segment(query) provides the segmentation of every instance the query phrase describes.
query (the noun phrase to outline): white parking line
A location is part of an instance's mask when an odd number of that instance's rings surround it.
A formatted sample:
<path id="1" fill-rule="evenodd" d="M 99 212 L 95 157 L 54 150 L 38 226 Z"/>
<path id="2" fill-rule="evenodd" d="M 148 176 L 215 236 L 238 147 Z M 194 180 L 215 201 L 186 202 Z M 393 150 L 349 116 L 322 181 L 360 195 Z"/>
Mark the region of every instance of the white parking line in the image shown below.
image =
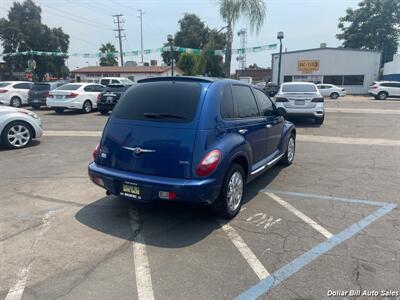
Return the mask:
<path id="1" fill-rule="evenodd" d="M 6 300 L 19 300 L 22 296 L 29 277 L 29 273 L 34 261 L 30 261 L 28 265 L 21 269 L 17 276 L 17 279 L 13 286 L 10 289 L 5 299 Z M 50 220 L 55 212 L 56 211 L 52 210 L 47 212 L 41 221 L 41 224 L 38 229 L 36 239 L 34 240 L 30 249 L 29 255 L 27 255 L 26 259 L 31 259 L 34 249 L 38 242 L 42 239 L 44 234 L 50 227 Z"/>
<path id="2" fill-rule="evenodd" d="M 149 262 L 146 250 L 145 241 L 142 235 L 139 232 L 133 240 L 133 251 L 135 270 L 135 274 L 137 290 L 139 300 L 154 300 L 154 294 L 152 286 L 151 274 Z M 130 222 L 133 233 L 136 234 L 140 229 L 140 221 L 139 216 L 137 211 L 131 207 L 129 210 Z"/>
<path id="3" fill-rule="evenodd" d="M 323 235 L 327 238 L 332 238 L 333 234 L 310 218 L 297 209 L 287 202 L 282 199 L 276 195 L 272 193 L 266 192 L 264 192 L 265 194 L 290 211 L 295 215 L 301 219 L 306 223 L 312 227 Z"/>
<path id="4" fill-rule="evenodd" d="M 253 270 L 259 278 L 261 280 L 269 276 L 270 274 L 252 251 L 232 226 L 228 223 L 224 223 L 224 221 L 218 220 L 222 228 L 228 236 L 232 242 Z"/>
<path id="5" fill-rule="evenodd" d="M 325 108 L 326 113 L 327 112 L 342 113 L 362 114 L 390 114 L 395 115 L 400 114 L 400 110 L 390 109 L 385 109 L 365 108 Z"/>
<path id="6" fill-rule="evenodd" d="M 382 146 L 391 146 L 400 147 L 400 140 L 383 139 L 369 138 L 361 138 L 329 136 L 305 135 L 298 134 L 296 137 L 297 141 L 304 142 L 320 143 L 337 144 L 361 145 Z"/>

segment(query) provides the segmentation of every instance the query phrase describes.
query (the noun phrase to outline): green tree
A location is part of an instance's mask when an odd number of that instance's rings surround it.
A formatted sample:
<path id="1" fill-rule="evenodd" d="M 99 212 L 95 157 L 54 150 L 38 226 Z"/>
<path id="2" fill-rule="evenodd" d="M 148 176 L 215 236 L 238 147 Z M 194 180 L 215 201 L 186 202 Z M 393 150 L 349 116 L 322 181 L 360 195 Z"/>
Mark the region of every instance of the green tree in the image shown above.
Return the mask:
<path id="1" fill-rule="evenodd" d="M 224 75 L 222 66 L 222 57 L 214 54 L 214 51 L 216 47 L 215 40 L 213 36 L 214 35 L 210 35 L 209 40 L 205 47 L 202 50 L 201 56 L 197 61 L 195 68 L 196 74 L 200 75 L 204 75 L 212 77 L 221 77 Z"/>
<path id="2" fill-rule="evenodd" d="M 348 8 L 346 12 L 346 16 L 340 17 L 338 27 L 342 32 L 336 35 L 339 40 L 343 40 L 343 47 L 348 48 L 354 48 L 378 51 L 382 51 L 382 63 L 392 60 L 393 54 L 397 52 L 400 32 L 400 1 L 392 0 L 363 0 L 358 5 L 357 9 Z"/>
<path id="3" fill-rule="evenodd" d="M 266 14 L 266 8 L 265 4 L 263 0 L 219 0 L 220 8 L 220 15 L 226 24 L 227 33 L 226 36 L 226 49 L 224 66 L 225 76 L 230 77 L 230 71 L 232 54 L 233 28 L 236 22 L 242 17 L 248 20 L 250 27 L 251 32 L 255 29 L 256 33 L 259 33 L 262 25 L 263 25 Z"/>
<path id="4" fill-rule="evenodd" d="M 221 49 L 225 48 L 225 34 L 217 32 L 215 29 L 211 29 L 206 26 L 197 15 L 193 14 L 186 13 L 181 20 L 178 21 L 179 26 L 179 30 L 175 33 L 174 44 L 176 46 L 188 48 L 203 49 L 207 44 L 212 37 L 214 40 L 214 45 L 217 49 Z M 166 51 L 162 53 L 163 60 L 166 64 L 170 65 L 170 51 Z M 179 62 L 180 56 L 183 54 L 176 51 L 174 51 L 174 59 Z M 215 57 L 215 60 L 220 62 L 222 64 L 221 58 Z M 167 43 L 163 47 L 170 47 Z M 201 74 L 208 71 L 209 70 L 204 70 Z M 196 64 L 200 63 L 199 59 Z M 214 76 L 221 76 L 220 74 Z"/>
<path id="5" fill-rule="evenodd" d="M 199 55 L 198 54 L 190 53 L 182 53 L 179 58 L 177 65 L 184 73 L 184 75 L 197 75 L 195 67 L 198 59 L 199 59 Z"/>
<path id="6" fill-rule="evenodd" d="M 41 8 L 35 4 L 32 0 L 26 0 L 22 3 L 14 2 L 8 13 L 7 18 L 0 18 L 0 40 L 4 49 L 4 53 L 28 51 L 63 52 L 67 52 L 69 45 L 69 36 L 63 32 L 61 28 L 51 28 L 41 23 Z M 36 62 L 35 75 L 40 81 L 45 73 L 49 73 L 54 76 L 59 77 L 63 77 L 67 76 L 69 72 L 65 64 L 66 56 L 40 56 L 33 54 L 30 56 L 22 56 L 4 57 L 7 71 L 17 71 L 22 72 L 26 70 L 28 58 L 33 58 Z"/>
<path id="7" fill-rule="evenodd" d="M 103 43 L 99 49 L 100 52 L 105 54 L 105 56 L 100 58 L 99 63 L 100 66 L 118 66 L 118 62 L 115 54 L 116 50 L 115 46 L 112 44 L 108 42 L 109 43 L 104 44 Z"/>

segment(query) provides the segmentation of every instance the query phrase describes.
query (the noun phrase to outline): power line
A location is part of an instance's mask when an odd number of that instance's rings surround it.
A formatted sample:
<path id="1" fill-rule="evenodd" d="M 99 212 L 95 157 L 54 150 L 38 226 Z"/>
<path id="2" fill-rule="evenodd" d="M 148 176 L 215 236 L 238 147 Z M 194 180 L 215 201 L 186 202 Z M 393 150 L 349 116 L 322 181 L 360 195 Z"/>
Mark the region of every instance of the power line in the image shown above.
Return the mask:
<path id="1" fill-rule="evenodd" d="M 141 45 L 141 59 L 142 65 L 144 61 L 143 60 L 143 30 L 142 23 L 144 11 L 143 13 L 142 9 L 137 9 L 138 13 L 139 11 L 139 15 L 138 17 L 140 20 L 140 29 Z"/>
<path id="2" fill-rule="evenodd" d="M 117 24 L 117 29 L 115 29 L 113 30 L 117 32 L 117 37 L 119 41 L 120 57 L 120 61 L 122 67 L 123 65 L 123 59 L 122 42 L 122 38 L 124 37 L 121 33 L 125 30 L 121 28 L 122 26 L 125 22 L 121 17 L 124 15 L 120 14 L 117 14 L 112 16 L 116 18 L 117 19 L 113 22 L 116 24 Z"/>

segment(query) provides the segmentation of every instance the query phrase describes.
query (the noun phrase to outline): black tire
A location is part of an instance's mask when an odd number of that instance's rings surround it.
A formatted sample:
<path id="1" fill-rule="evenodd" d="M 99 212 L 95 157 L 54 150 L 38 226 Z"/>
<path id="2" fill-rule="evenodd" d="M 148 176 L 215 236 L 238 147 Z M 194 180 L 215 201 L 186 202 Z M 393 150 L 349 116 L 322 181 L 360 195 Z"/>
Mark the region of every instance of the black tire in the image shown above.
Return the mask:
<path id="1" fill-rule="evenodd" d="M 31 127 L 28 123 L 21 121 L 15 121 L 6 125 L 1 135 L 1 139 L 4 146 L 10 149 L 19 149 L 23 148 L 27 146 L 31 143 L 33 135 L 33 132 Z M 24 139 L 24 142 L 19 145 L 13 142 L 13 140 L 8 138 L 8 136 L 11 130 L 16 127 L 18 128 L 18 125 L 22 130 L 18 132 L 24 132 L 26 133 L 22 136 L 20 137 Z"/>
<path id="2" fill-rule="evenodd" d="M 316 117 L 315 120 L 315 124 L 322 125 L 324 122 L 324 116 L 320 117 Z"/>
<path id="3" fill-rule="evenodd" d="M 15 107 L 21 107 L 22 103 L 21 99 L 19 97 L 15 96 L 11 98 L 10 102 L 10 106 Z"/>
<path id="4" fill-rule="evenodd" d="M 375 100 L 379 100 L 378 96 L 374 96 Z"/>
<path id="5" fill-rule="evenodd" d="M 62 114 L 64 112 L 64 108 L 55 108 L 54 111 L 58 114 Z"/>
<path id="6" fill-rule="evenodd" d="M 103 115 L 108 115 L 109 111 L 107 110 L 100 110 L 100 113 Z"/>
<path id="7" fill-rule="evenodd" d="M 281 165 L 288 166 L 292 164 L 294 160 L 295 153 L 296 143 L 295 135 L 292 133 L 289 138 L 285 153 L 280 162 Z M 292 146 L 293 146 L 293 152 L 294 153 L 290 154 L 290 149 L 288 149 Z M 291 142 L 293 142 L 293 143 L 291 146 Z"/>
<path id="8" fill-rule="evenodd" d="M 83 105 L 81 111 L 82 113 L 86 114 L 92 112 L 93 108 L 91 101 L 87 100 L 83 103 Z"/>
<path id="9" fill-rule="evenodd" d="M 337 99 L 339 96 L 340 95 L 336 92 L 332 92 L 334 93 L 331 93 L 330 98 L 333 99 Z"/>
<path id="10" fill-rule="evenodd" d="M 387 96 L 388 98 L 388 93 L 386 92 L 379 92 L 378 95 L 378 99 L 381 100 L 386 100 Z"/>
<path id="11" fill-rule="evenodd" d="M 41 106 L 39 105 L 31 105 L 32 107 L 32 109 L 37 110 L 39 110 Z"/>
<path id="12" fill-rule="evenodd" d="M 236 216 L 239 212 L 243 202 L 245 187 L 246 177 L 243 168 L 238 164 L 232 164 L 227 173 L 224 179 L 223 185 L 219 197 L 214 202 L 211 207 L 215 215 L 222 218 L 229 220 Z M 229 200 L 228 195 L 229 184 L 235 174 L 236 177 L 236 174 L 240 174 L 242 182 L 241 189 L 242 193 L 239 202 L 235 208 L 231 208 L 228 204 Z"/>

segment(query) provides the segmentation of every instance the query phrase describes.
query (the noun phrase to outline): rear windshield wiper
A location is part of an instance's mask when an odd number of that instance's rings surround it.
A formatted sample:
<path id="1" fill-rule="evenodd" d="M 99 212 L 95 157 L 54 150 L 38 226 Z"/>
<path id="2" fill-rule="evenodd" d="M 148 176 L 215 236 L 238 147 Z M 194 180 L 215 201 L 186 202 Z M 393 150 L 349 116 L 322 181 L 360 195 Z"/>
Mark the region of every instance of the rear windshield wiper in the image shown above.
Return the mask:
<path id="1" fill-rule="evenodd" d="M 187 117 L 179 115 L 164 113 L 143 113 L 144 117 L 149 118 L 168 118 L 183 119 L 187 119 Z"/>

